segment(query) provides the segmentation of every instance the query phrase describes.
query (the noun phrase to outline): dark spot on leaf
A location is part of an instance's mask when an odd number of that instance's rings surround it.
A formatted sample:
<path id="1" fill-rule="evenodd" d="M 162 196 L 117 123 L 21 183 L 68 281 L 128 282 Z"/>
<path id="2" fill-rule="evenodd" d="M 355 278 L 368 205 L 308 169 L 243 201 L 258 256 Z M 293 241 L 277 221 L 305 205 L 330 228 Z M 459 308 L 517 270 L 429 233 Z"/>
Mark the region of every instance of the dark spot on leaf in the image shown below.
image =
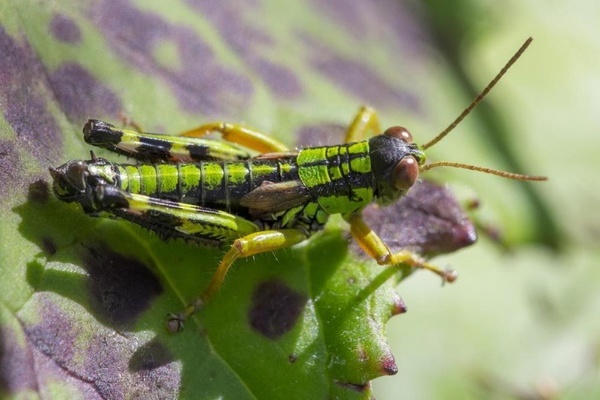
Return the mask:
<path id="1" fill-rule="evenodd" d="M 370 388 L 370 384 L 369 383 L 363 384 L 353 384 L 355 383 L 337 381 L 336 383 L 338 386 L 346 388 L 351 390 L 357 392 L 361 393 L 366 391 Z"/>
<path id="2" fill-rule="evenodd" d="M 132 371 L 151 371 L 175 361 L 169 350 L 156 338 L 151 341 L 139 347 L 129 361 L 129 369 Z"/>
<path id="3" fill-rule="evenodd" d="M 476 231 L 474 226 L 451 192 L 445 187 L 426 181 L 420 181 L 411 188 L 407 195 L 394 204 L 387 207 L 380 208 L 375 205 L 368 206 L 363 213 L 366 222 L 379 235 L 392 251 L 409 250 L 425 256 L 431 256 L 452 252 L 474 243 L 476 239 Z M 354 243 L 352 248 L 359 254 L 365 254 Z"/>
<path id="4" fill-rule="evenodd" d="M 289 362 L 293 364 L 294 363 L 297 361 L 298 357 L 296 354 L 290 354 L 288 357 Z"/>
<path id="5" fill-rule="evenodd" d="M 49 187 L 48 182 L 42 179 L 39 179 L 29 185 L 28 196 L 28 201 L 38 203 L 44 203 L 48 201 L 49 197 Z"/>
<path id="6" fill-rule="evenodd" d="M 45 238 L 42 238 L 42 249 L 44 253 L 48 256 L 51 256 L 55 254 L 57 250 L 56 245 L 52 239 L 47 237 L 43 237 Z"/>
<path id="7" fill-rule="evenodd" d="M 4 117 L 15 133 L 16 139 L 10 143 L 0 144 L 1 170 L 8 166 L 8 171 L 3 171 L 1 176 L 9 178 L 3 181 L 1 186 L 13 188 L 24 181 L 22 175 L 18 173 L 20 161 L 18 154 L 29 154 L 45 166 L 49 162 L 57 158 L 62 146 L 62 136 L 53 118 L 49 113 L 43 100 L 47 97 L 43 88 L 47 83 L 45 79 L 46 73 L 43 66 L 25 39 L 17 41 L 7 34 L 4 28 L 0 27 L 0 94 L 0 101 Z"/>
<path id="8" fill-rule="evenodd" d="M 61 14 L 55 14 L 52 18 L 50 25 L 50 31 L 53 36 L 58 40 L 67 43 L 71 43 L 71 44 L 80 42 L 81 38 L 81 32 L 79 28 L 75 22 L 69 17 L 65 15 Z"/>
<path id="9" fill-rule="evenodd" d="M 62 65 L 53 71 L 49 78 L 51 87 L 59 104 L 70 120 L 76 124 L 83 126 L 84 122 L 91 116 L 97 116 L 106 115 L 117 116 L 122 109 L 122 105 L 120 100 L 109 88 L 105 86 L 81 65 L 73 62 L 69 62 Z"/>
<path id="10" fill-rule="evenodd" d="M 296 132 L 297 141 L 296 146 L 299 147 L 317 146 L 326 145 L 332 145 L 342 143 L 344 139 L 345 127 L 339 124 L 333 123 L 321 123 L 323 124 L 306 125 L 304 126 Z M 352 116 L 348 116 L 348 123 L 350 123 Z"/>
<path id="11" fill-rule="evenodd" d="M 386 375 L 393 375 L 397 374 L 398 370 L 394 357 L 390 355 L 389 357 L 384 358 L 381 362 L 381 368 L 382 372 Z"/>
<path id="12" fill-rule="evenodd" d="M 201 112 L 207 114 L 219 114 L 237 112 L 248 104 L 253 91 L 250 81 L 239 73 L 219 63 L 210 47 L 199 39 L 198 34 L 192 28 L 173 24 L 153 13 L 143 11 L 133 6 L 131 2 L 116 0 L 99 1 L 90 16 L 104 35 L 108 43 L 119 58 L 146 73 L 152 74 L 163 80 L 179 101 L 182 107 L 189 112 Z M 170 60 L 157 59 L 157 49 L 166 43 L 175 49 L 178 60 Z"/>
<path id="13" fill-rule="evenodd" d="M 139 314 L 148 308 L 152 300 L 161 293 L 162 288 L 156 276 L 142 263 L 136 259 L 124 256 L 113 251 L 105 245 L 98 245 L 93 248 L 88 248 L 86 253 L 82 257 L 84 265 L 90 276 L 89 292 L 91 305 L 95 311 L 110 324 L 122 328 L 132 324 Z"/>
<path id="14" fill-rule="evenodd" d="M 325 2 L 317 0 L 313 0 L 314 7 L 318 9 L 320 14 L 328 16 L 335 21 L 337 25 L 345 28 L 345 33 L 352 37 L 352 42 L 358 45 L 372 43 L 380 37 L 388 43 L 390 48 L 396 48 L 401 55 L 411 54 L 410 49 L 424 37 L 421 26 L 425 26 L 406 3 L 393 0 L 381 0 L 374 2 L 350 2 L 343 0 L 330 0 Z"/>
<path id="15" fill-rule="evenodd" d="M 245 63 L 249 67 L 259 76 L 275 96 L 282 99 L 294 99 L 303 95 L 303 89 L 294 72 L 283 65 L 268 57 L 268 53 L 276 53 L 272 50 L 276 45 L 275 38 L 263 29 L 254 21 L 245 21 L 244 17 L 252 13 L 261 13 L 262 4 L 258 1 L 249 6 L 250 1 L 242 3 L 235 0 L 219 0 L 215 1 L 197 0 L 187 0 L 188 4 L 197 9 L 203 17 L 208 17 L 217 28 L 227 43 Z M 245 12 L 240 12 L 240 8 L 246 6 Z"/>
<path id="16" fill-rule="evenodd" d="M 311 54 L 310 63 L 315 70 L 364 103 L 383 109 L 387 109 L 400 107 L 415 112 L 420 111 L 419 98 L 409 87 L 399 88 L 400 80 L 392 82 L 379 75 L 365 63 L 336 53 L 333 49 L 326 47 L 323 42 L 313 38 L 306 37 L 305 43 Z"/>
<path id="17" fill-rule="evenodd" d="M 35 391 L 37 387 L 36 371 L 34 367 L 33 357 L 28 347 L 22 345 L 21 341 L 16 338 L 14 333 L 6 324 L 0 327 L 0 394 L 8 395 L 12 394 L 23 393 L 27 391 Z"/>
<path id="18" fill-rule="evenodd" d="M 292 71 L 281 65 L 269 60 L 257 58 L 256 60 L 248 60 L 258 74 L 264 81 L 275 96 L 284 99 L 295 99 L 299 97 L 303 94 L 303 90 L 298 80 Z"/>
<path id="19" fill-rule="evenodd" d="M 253 329 L 269 339 L 276 339 L 293 328 L 298 318 L 303 310 L 307 300 L 306 296 L 292 289 L 283 282 L 279 280 L 271 280 L 262 283 L 255 290 L 248 316 L 249 322 Z"/>

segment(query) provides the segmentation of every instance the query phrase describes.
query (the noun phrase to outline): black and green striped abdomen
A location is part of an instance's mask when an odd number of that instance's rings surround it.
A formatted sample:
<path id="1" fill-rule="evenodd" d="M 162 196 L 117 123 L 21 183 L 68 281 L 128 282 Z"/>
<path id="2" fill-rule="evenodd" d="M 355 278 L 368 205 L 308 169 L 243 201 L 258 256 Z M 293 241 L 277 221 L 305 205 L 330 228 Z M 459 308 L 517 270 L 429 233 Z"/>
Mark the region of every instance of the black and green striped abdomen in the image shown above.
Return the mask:
<path id="1" fill-rule="evenodd" d="M 294 157 L 287 157 L 278 159 L 231 161 L 217 162 L 205 161 L 194 163 L 170 164 L 144 164 L 140 165 L 118 164 L 113 164 L 114 182 L 120 188 L 131 193 L 136 193 L 158 198 L 215 208 L 233 212 L 240 211 L 240 200 L 243 196 L 259 186 L 266 181 L 274 183 L 298 179 L 297 168 Z"/>
<path id="2" fill-rule="evenodd" d="M 373 174 L 371 170 L 371 161 L 369 153 L 369 141 L 361 141 L 361 142 L 330 146 L 307 148 L 300 151 L 297 158 L 298 172 L 299 177 L 323 210 L 329 214 L 344 213 L 352 212 L 363 208 L 373 200 Z"/>

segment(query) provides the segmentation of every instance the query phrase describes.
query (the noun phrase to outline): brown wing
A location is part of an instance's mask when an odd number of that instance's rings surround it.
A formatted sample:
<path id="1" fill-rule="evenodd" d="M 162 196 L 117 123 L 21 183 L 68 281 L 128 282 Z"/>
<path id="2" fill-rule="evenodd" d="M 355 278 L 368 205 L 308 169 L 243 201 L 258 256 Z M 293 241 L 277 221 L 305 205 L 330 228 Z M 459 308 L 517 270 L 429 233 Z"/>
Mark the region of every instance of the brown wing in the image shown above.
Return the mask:
<path id="1" fill-rule="evenodd" d="M 245 195 L 240 200 L 240 205 L 248 208 L 254 213 L 276 212 L 286 210 L 304 204 L 311 198 L 307 188 L 303 185 L 300 180 L 276 183 L 265 181 L 261 185 Z"/>

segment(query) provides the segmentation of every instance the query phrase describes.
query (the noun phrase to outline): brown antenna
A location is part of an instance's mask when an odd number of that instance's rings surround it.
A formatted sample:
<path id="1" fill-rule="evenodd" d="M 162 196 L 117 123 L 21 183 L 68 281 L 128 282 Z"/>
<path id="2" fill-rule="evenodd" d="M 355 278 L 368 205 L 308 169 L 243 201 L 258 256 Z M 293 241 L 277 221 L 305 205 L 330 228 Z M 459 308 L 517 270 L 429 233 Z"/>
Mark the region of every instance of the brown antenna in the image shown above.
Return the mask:
<path id="1" fill-rule="evenodd" d="M 460 115 L 445 129 L 430 141 L 419 147 L 424 150 L 433 146 L 440 141 L 458 125 L 484 98 L 509 69 L 519 58 L 531 43 L 533 39 L 529 37 L 494 78 Z M 435 162 L 421 166 L 419 171 L 423 172 L 438 167 L 449 167 L 458 168 L 482 172 L 499 176 L 506 178 L 525 181 L 543 181 L 548 179 L 542 176 L 535 176 L 513 173 L 494 169 L 456 162 Z"/>
<path id="2" fill-rule="evenodd" d="M 458 125 L 484 98 L 508 70 L 519 58 L 531 43 L 534 38 L 529 37 L 494 78 L 472 102 L 448 127 L 431 140 L 420 147 L 424 150 L 431 147 L 440 141 Z"/>
<path id="3" fill-rule="evenodd" d="M 424 165 L 420 168 L 420 172 L 424 172 L 433 168 L 442 167 L 451 167 L 464 169 L 482 172 L 499 176 L 510 179 L 525 181 L 544 181 L 548 179 L 547 177 L 539 176 L 526 175 L 515 173 L 508 172 L 494 169 L 467 164 L 454 162 L 435 162 Z"/>

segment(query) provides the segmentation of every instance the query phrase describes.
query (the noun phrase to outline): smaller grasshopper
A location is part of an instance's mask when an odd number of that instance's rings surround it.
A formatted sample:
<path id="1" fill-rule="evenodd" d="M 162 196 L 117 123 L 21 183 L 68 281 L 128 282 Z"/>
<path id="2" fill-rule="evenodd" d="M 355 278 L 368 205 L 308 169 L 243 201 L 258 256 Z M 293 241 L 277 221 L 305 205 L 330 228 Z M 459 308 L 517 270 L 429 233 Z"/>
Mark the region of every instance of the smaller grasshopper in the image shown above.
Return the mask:
<path id="1" fill-rule="evenodd" d="M 363 219 L 362 210 L 373 201 L 386 206 L 404 196 L 417 180 L 420 172 L 443 166 L 468 169 L 520 180 L 539 181 L 547 178 L 512 173 L 455 162 L 426 163 L 425 151 L 446 136 L 484 97 L 520 56 L 531 42 L 530 37 L 497 75 L 454 122 L 432 140 L 421 146 L 414 144 L 411 134 L 403 127 L 393 126 L 381 133 L 376 111 L 363 106 L 348 128 L 345 144 L 292 149 L 261 133 L 238 125 L 219 123 L 205 125 L 177 136 L 143 133 L 121 129 L 97 120 L 89 120 L 83 130 L 85 142 L 138 159 L 138 165 L 118 164 L 92 155 L 90 160 L 73 160 L 57 168 L 50 168 L 55 195 L 64 202 L 78 202 L 87 214 L 116 216 L 148 228 L 164 238 L 182 238 L 204 245 L 217 245 L 228 249 L 204 292 L 181 313 L 172 315 L 167 324 L 170 331 L 181 331 L 185 319 L 192 315 L 218 292 L 229 269 L 237 259 L 288 247 L 304 241 L 322 228 L 331 214 L 341 214 L 349 224 L 351 233 L 362 249 L 380 265 L 392 266 L 403 264 L 432 271 L 448 282 L 456 280 L 457 272 L 440 269 L 407 250 L 393 253 Z M 220 132 L 225 142 L 202 138 L 212 132 Z M 254 157 L 239 145 L 260 153 Z M 376 134 L 368 139 L 367 132 Z"/>

